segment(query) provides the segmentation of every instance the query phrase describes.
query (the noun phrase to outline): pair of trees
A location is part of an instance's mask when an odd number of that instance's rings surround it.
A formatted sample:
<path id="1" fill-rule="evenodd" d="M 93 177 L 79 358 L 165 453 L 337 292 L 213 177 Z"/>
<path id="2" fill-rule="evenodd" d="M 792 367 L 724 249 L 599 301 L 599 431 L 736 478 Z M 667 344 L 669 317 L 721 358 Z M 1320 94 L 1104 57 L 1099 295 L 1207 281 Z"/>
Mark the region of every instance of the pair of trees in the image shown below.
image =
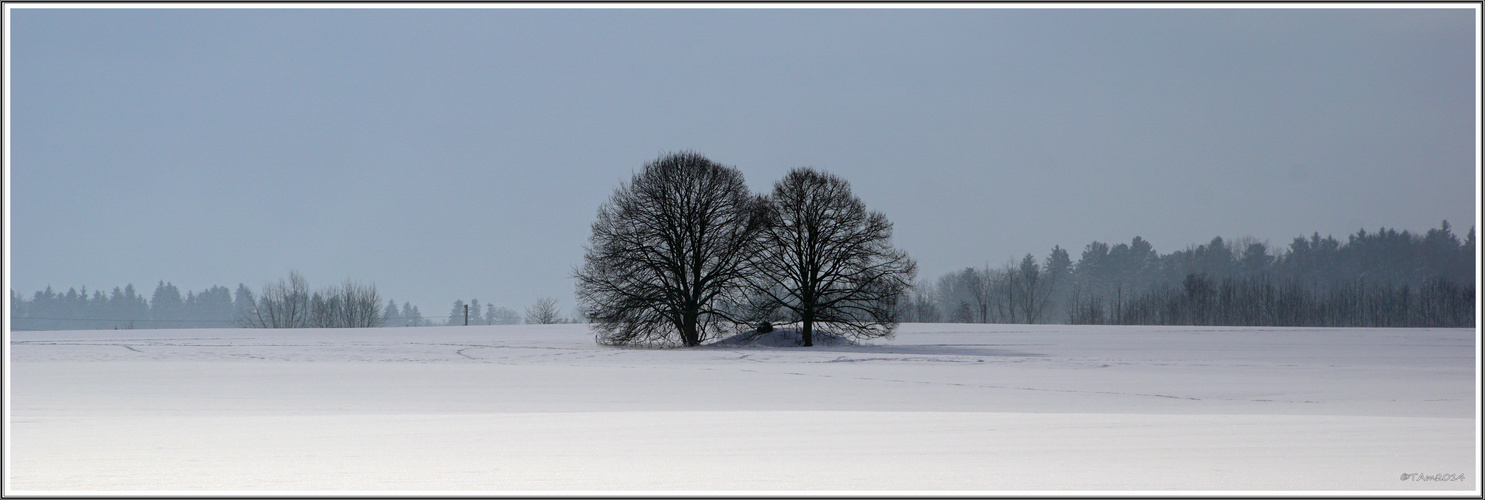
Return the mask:
<path id="1" fill-rule="evenodd" d="M 281 279 L 276 283 L 265 285 L 254 307 L 241 313 L 236 320 L 239 326 L 253 328 L 354 328 L 383 326 L 385 318 L 381 311 L 381 298 L 374 285 L 361 285 L 348 279 L 340 285 L 329 287 L 321 291 L 311 293 L 306 280 L 296 271 L 291 271 L 287 280 Z"/>
<path id="2" fill-rule="evenodd" d="M 738 168 L 720 165 L 693 151 L 668 154 L 647 164 L 600 208 L 582 266 L 575 270 L 578 300 L 600 343 L 614 345 L 675 342 L 694 347 L 734 325 L 782 315 L 801 324 L 802 345 L 811 346 L 816 326 L 856 338 L 890 335 L 896 326 L 896 304 L 916 274 L 916 263 L 890 244 L 892 225 L 882 213 L 868 211 L 843 178 L 807 168 L 796 168 L 775 184 L 771 194 L 757 197 L 749 192 Z"/>

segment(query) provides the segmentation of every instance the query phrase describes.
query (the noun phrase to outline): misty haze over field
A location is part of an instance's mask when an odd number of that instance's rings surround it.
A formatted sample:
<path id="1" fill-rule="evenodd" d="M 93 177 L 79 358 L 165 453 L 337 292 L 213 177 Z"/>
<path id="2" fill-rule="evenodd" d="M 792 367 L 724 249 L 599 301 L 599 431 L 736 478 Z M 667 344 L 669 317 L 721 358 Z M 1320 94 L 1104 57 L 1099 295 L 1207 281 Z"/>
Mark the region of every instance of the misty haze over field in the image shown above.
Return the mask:
<path id="1" fill-rule="evenodd" d="M 926 281 L 969 267 L 993 267 L 1061 245 L 1075 260 L 1089 242 L 1126 242 L 1138 235 L 1162 256 L 1221 237 L 1263 240 L 1278 254 L 1297 236 L 1346 236 L 1385 227 L 1421 235 L 1448 219 L 1460 239 L 1475 225 L 1476 101 L 1475 9 L 641 9 L 11 9 L 10 27 L 9 288 L 26 299 L 47 287 L 103 290 L 132 283 L 145 296 L 162 280 L 184 292 L 242 285 L 254 290 L 296 268 L 317 286 L 353 278 L 430 317 L 449 315 L 455 298 L 519 311 L 546 296 L 571 313 L 573 280 L 599 204 L 642 165 L 664 152 L 691 149 L 742 171 L 751 190 L 764 192 L 791 167 L 810 166 L 848 178 L 857 196 L 894 223 L 894 244 L 915 258 Z"/>

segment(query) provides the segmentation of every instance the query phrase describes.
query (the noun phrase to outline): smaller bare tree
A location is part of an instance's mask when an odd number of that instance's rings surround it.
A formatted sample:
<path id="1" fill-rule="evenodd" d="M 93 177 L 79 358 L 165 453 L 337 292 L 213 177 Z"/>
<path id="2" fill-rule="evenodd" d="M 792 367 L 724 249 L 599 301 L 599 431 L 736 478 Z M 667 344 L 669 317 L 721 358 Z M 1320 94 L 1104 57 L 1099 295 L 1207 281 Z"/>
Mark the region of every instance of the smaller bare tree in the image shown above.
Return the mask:
<path id="1" fill-rule="evenodd" d="M 966 268 L 961 277 L 964 290 L 968 292 L 974 303 L 978 317 L 978 323 L 990 323 L 990 307 L 993 301 L 995 292 L 992 282 L 992 274 L 987 262 L 983 269 Z"/>
<path id="2" fill-rule="evenodd" d="M 311 319 L 310 296 L 307 281 L 296 271 L 291 270 L 287 280 L 281 279 L 276 283 L 265 285 L 254 307 L 243 311 L 235 320 L 239 326 L 251 328 L 301 328 L 309 326 Z"/>
<path id="3" fill-rule="evenodd" d="M 883 213 L 868 211 L 863 202 L 852 193 L 848 182 L 841 177 L 807 168 L 797 168 L 787 173 L 767 199 L 763 231 L 759 232 L 757 251 L 752 254 L 753 292 L 766 298 L 768 303 L 787 311 L 801 323 L 802 345 L 812 346 L 815 326 L 855 339 L 890 336 L 898 324 L 898 306 L 916 275 L 916 265 L 906 253 L 891 246 L 892 225 Z"/>
<path id="4" fill-rule="evenodd" d="M 254 328 L 353 328 L 382 326 L 385 322 L 385 317 L 381 311 L 381 299 L 374 285 L 360 285 L 348 279 L 339 287 L 331 287 L 311 294 L 306 280 L 296 271 L 291 271 L 288 279 L 264 286 L 263 291 L 254 307 L 239 314 L 236 321 L 239 326 Z"/>
<path id="5" fill-rule="evenodd" d="M 1021 288 L 1020 277 L 1013 260 L 996 269 L 987 271 L 996 316 L 995 323 L 1017 323 L 1021 306 Z"/>
<path id="6" fill-rule="evenodd" d="M 562 323 L 563 321 L 560 310 L 557 306 L 556 299 L 543 297 L 538 299 L 536 303 L 526 308 L 525 313 L 525 323 L 530 324 L 547 324 Z"/>
<path id="7" fill-rule="evenodd" d="M 933 296 L 933 290 L 929 282 L 923 281 L 913 285 L 909 290 L 905 291 L 903 300 L 898 304 L 900 322 L 923 323 L 934 323 L 939 321 L 940 315 L 936 300 Z"/>
<path id="8" fill-rule="evenodd" d="M 385 318 L 381 313 L 379 306 L 381 299 L 374 284 L 364 285 L 355 282 L 347 278 L 338 288 L 332 289 L 333 295 L 332 301 L 339 307 L 335 312 L 336 326 L 346 328 L 359 328 L 378 327 L 384 324 Z"/>
<path id="9" fill-rule="evenodd" d="M 340 307 L 337 296 L 331 287 L 312 294 L 310 301 L 310 319 L 309 326 L 315 328 L 333 328 L 338 326 L 338 311 Z"/>

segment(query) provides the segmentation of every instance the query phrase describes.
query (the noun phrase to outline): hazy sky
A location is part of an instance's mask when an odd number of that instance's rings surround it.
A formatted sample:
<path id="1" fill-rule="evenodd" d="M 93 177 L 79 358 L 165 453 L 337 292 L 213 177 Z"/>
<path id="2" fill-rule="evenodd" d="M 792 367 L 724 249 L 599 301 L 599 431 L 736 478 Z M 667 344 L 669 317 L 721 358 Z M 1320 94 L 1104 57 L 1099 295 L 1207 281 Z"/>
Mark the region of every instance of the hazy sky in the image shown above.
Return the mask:
<path id="1" fill-rule="evenodd" d="M 742 171 L 753 190 L 765 190 L 790 167 L 811 166 L 847 177 L 860 198 L 895 222 L 895 243 L 920 261 L 920 278 L 1062 246 L 1076 259 L 1086 243 L 1145 237 L 1161 254 L 1221 237 L 1253 236 L 1279 246 L 1313 230 L 1339 237 L 1380 226 L 1421 231 L 1448 219 L 1461 235 L 1476 222 L 1476 10 L 1008 9 L 398 10 L 153 10 L 21 9 L 10 6 L 9 287 L 27 296 L 44 286 L 110 288 L 131 282 L 148 294 L 159 279 L 193 291 L 216 285 L 258 287 L 296 267 L 317 287 L 350 278 L 375 282 L 384 295 L 442 316 L 457 297 L 521 308 L 543 295 L 572 307 L 572 268 L 579 264 L 598 206 L 638 168 L 664 152 L 690 148 Z"/>

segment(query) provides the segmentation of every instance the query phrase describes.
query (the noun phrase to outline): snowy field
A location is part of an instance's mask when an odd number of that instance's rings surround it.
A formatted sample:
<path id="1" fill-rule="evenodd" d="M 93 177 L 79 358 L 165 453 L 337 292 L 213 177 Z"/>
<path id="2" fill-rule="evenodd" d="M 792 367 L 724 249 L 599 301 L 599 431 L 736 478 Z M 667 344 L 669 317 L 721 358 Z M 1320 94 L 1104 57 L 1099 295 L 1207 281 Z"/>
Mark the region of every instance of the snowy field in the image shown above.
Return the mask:
<path id="1" fill-rule="evenodd" d="M 903 326 L 896 338 L 861 347 L 621 349 L 598 346 L 583 325 L 392 328 L 352 330 L 243 330 L 239 329 L 13 332 L 10 343 L 6 493 L 87 492 L 493 492 L 824 492 L 1351 491 L 1478 493 L 1476 331 L 1468 329 L 1354 329 L 1036 326 L 935 324 Z"/>

